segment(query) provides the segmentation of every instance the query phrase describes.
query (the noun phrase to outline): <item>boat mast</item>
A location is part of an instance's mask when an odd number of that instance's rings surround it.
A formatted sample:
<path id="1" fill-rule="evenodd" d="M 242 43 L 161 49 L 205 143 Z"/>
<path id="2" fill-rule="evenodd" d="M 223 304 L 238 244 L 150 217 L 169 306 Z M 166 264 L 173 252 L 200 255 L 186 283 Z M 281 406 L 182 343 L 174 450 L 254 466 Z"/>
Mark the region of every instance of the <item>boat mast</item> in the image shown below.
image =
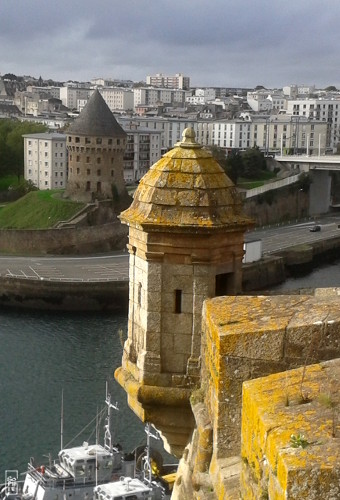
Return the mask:
<path id="1" fill-rule="evenodd" d="M 110 451 L 111 453 L 113 449 L 112 442 L 112 438 L 110 428 L 111 408 L 112 408 L 117 411 L 119 410 L 117 401 L 115 404 L 111 403 L 111 396 L 108 392 L 108 384 L 106 381 L 106 398 L 105 402 L 107 405 L 107 413 L 105 429 L 104 442 L 104 447 Z"/>
<path id="2" fill-rule="evenodd" d="M 63 409 L 63 390 L 62 388 L 61 403 L 61 441 L 60 448 L 62 451 L 63 447 Z"/>

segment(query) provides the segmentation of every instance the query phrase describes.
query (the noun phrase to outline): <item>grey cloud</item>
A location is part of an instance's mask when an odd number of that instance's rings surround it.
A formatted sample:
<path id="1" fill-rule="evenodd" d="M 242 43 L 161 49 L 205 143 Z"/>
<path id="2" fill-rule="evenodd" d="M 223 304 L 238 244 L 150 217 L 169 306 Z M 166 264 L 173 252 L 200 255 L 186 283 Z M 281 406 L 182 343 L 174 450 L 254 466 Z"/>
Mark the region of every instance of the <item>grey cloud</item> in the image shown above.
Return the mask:
<path id="1" fill-rule="evenodd" d="M 143 80 L 147 74 L 182 72 L 192 77 L 193 84 L 210 85 L 251 86 L 261 83 L 268 86 L 281 86 L 291 82 L 340 84 L 340 73 L 337 62 L 337 44 L 340 7 L 337 0 L 325 0 L 322 4 L 315 0 L 275 0 L 196 0 L 192 2 L 181 0 L 96 0 L 60 0 L 56 3 L 43 0 L 0 0 L 0 73 L 11 72 L 38 75 L 59 79 L 89 79 L 95 76 L 108 76 Z"/>

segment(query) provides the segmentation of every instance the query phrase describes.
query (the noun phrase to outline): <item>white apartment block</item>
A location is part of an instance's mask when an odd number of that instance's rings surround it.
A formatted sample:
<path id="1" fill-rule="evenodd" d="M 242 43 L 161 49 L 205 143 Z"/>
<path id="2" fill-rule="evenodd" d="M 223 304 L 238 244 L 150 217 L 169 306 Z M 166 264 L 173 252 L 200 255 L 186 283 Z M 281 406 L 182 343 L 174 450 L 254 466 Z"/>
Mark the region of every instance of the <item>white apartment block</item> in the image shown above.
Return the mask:
<path id="1" fill-rule="evenodd" d="M 319 120 L 325 122 L 327 125 L 326 140 L 326 149 L 335 151 L 338 143 L 340 142 L 340 95 L 338 99 L 297 99 L 288 101 L 287 106 L 287 114 L 297 117 L 306 117 L 311 120 Z"/>
<path id="2" fill-rule="evenodd" d="M 55 189 L 64 189 L 67 181 L 67 162 L 66 135 L 54 133 L 39 133 L 35 134 L 28 134 L 24 135 L 24 178 L 34 183 L 40 190 Z"/>
<path id="3" fill-rule="evenodd" d="M 266 91 L 256 91 L 254 92 L 247 92 L 247 102 L 251 109 L 256 112 L 267 112 L 271 110 L 272 108 L 273 103 L 272 102 L 269 98 L 270 92 Z"/>
<path id="4" fill-rule="evenodd" d="M 72 110 L 77 108 L 79 100 L 88 100 L 91 92 L 90 88 L 83 88 L 71 86 L 65 86 L 60 88 L 60 97 L 62 104 Z"/>
<path id="5" fill-rule="evenodd" d="M 124 179 L 127 184 L 138 181 L 142 178 L 152 165 L 161 158 L 161 133 L 160 131 L 137 128 L 134 124 L 130 123 L 130 124 L 125 123 L 124 128 L 128 135 L 127 141 L 127 145 L 124 156 Z"/>
<path id="6" fill-rule="evenodd" d="M 280 153 L 297 152 L 316 155 L 325 153 L 326 143 L 327 126 L 325 122 L 302 118 L 298 120 L 294 117 L 286 115 L 275 115 L 266 117 L 251 117 L 245 120 L 240 119 L 230 120 L 225 119 L 219 120 L 194 119 L 155 117 L 134 117 L 133 119 L 125 117 L 116 117 L 127 132 L 129 127 L 141 128 L 146 131 L 160 131 L 160 145 L 162 154 L 176 145 L 181 139 L 183 130 L 188 127 L 194 128 L 197 141 L 205 146 L 215 145 L 228 151 L 235 150 L 242 150 L 256 146 L 266 153 L 276 152 Z"/>
<path id="7" fill-rule="evenodd" d="M 182 89 L 186 90 L 190 89 L 190 77 L 184 76 L 180 73 L 179 73 L 174 76 L 166 76 L 160 73 L 153 76 L 147 76 L 146 81 L 147 85 L 158 87 L 176 89 Z"/>
<path id="8" fill-rule="evenodd" d="M 156 106 L 159 105 L 173 105 L 175 104 L 184 105 L 186 96 L 186 90 L 181 90 L 161 88 L 140 87 L 133 89 L 134 95 L 134 107 L 138 107 L 140 105 Z"/>
<path id="9" fill-rule="evenodd" d="M 186 102 L 187 102 L 194 105 L 201 105 L 206 103 L 209 101 L 214 101 L 216 97 L 216 93 L 215 89 L 207 88 L 205 89 L 196 89 L 194 95 L 186 97 Z"/>
<path id="10" fill-rule="evenodd" d="M 315 92 L 315 86 L 313 85 L 300 85 L 292 84 L 294 85 L 284 86 L 283 89 L 283 94 L 291 98 L 295 99 L 301 96 L 305 97 Z"/>
<path id="11" fill-rule="evenodd" d="M 118 87 L 99 87 L 98 89 L 107 104 L 109 108 L 112 112 L 117 111 L 132 111 L 134 107 L 134 94 L 132 90 Z M 92 94 L 94 90 L 90 92 Z"/>

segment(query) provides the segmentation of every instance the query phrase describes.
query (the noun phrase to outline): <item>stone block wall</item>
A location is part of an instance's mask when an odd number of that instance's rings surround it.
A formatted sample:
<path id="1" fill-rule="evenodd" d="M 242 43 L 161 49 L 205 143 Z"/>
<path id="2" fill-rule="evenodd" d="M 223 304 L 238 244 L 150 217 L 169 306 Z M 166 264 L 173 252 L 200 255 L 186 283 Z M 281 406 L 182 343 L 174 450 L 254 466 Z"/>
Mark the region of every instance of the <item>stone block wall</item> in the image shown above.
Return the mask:
<path id="1" fill-rule="evenodd" d="M 339 359 L 257 379 L 243 384 L 242 425 L 242 450 L 241 497 L 248 500 L 257 500 L 263 498 L 282 500 L 288 499 L 335 500 L 340 498 L 340 424 L 339 415 L 340 401 L 339 397 L 340 385 L 340 359 Z"/>
<path id="2" fill-rule="evenodd" d="M 0 230 L 0 252 L 4 253 L 24 255 L 25 254 L 34 255 L 55 254 L 53 255 L 74 254 L 85 254 L 99 252 L 106 252 L 115 249 L 121 249 L 125 248 L 127 237 L 127 229 L 119 221 L 111 223 L 105 224 L 98 226 L 93 226 L 74 228 L 64 228 L 40 230 Z"/>
<path id="3" fill-rule="evenodd" d="M 340 357 L 340 302 L 337 293 L 325 293 L 316 296 L 265 296 L 249 297 L 235 296 L 214 298 L 205 301 L 203 311 L 201 359 L 201 386 L 192 394 L 191 403 L 196 425 L 190 441 L 181 459 L 173 499 L 215 499 L 234 500 L 240 498 L 240 474 L 243 466 L 240 455 L 241 444 L 242 388 L 244 382 L 277 373 L 274 399 L 284 407 L 296 401 L 296 388 L 303 372 L 312 373 L 314 369 L 308 367 L 313 363 Z M 246 487 L 250 480 L 243 475 L 243 499 L 282 498 L 274 495 L 268 497 L 266 488 L 261 491 L 262 485 L 255 483 L 251 488 L 256 492 L 251 497 Z M 313 384 L 306 376 L 300 392 L 307 399 L 315 396 L 315 391 L 328 392 L 323 380 Z M 263 433 L 245 438 L 244 445 L 249 447 L 243 452 L 244 457 L 252 446 L 261 447 L 261 439 L 265 433 L 273 432 L 268 427 Z M 250 458 L 256 473 L 260 476 L 262 464 L 258 463 L 262 458 L 258 456 Z M 325 447 L 324 452 L 332 457 L 335 453 L 333 440 L 331 448 Z M 295 377 L 295 389 L 292 385 L 294 377 L 287 370 L 299 368 Z M 329 472 L 329 483 L 334 484 L 333 472 Z M 302 417 L 298 416 L 296 422 L 302 426 Z M 329 416 L 324 428 L 330 429 Z M 308 409 L 308 404 L 302 404 L 302 411 Z M 249 393 L 249 406 L 253 396 Z M 250 477 L 254 471 L 248 470 Z M 258 443 L 250 444 L 256 439 Z"/>
<path id="4" fill-rule="evenodd" d="M 229 297 L 217 298 L 206 301 L 203 312 L 202 382 L 205 386 L 206 402 L 209 411 L 213 429 L 213 448 L 217 459 L 239 454 L 240 448 L 242 393 L 242 385 L 244 381 L 302 366 L 317 361 L 332 359 L 340 356 L 340 319 L 339 300 L 328 297 L 323 299 L 307 296 L 276 296 L 270 297 L 259 296 L 255 297 Z"/>

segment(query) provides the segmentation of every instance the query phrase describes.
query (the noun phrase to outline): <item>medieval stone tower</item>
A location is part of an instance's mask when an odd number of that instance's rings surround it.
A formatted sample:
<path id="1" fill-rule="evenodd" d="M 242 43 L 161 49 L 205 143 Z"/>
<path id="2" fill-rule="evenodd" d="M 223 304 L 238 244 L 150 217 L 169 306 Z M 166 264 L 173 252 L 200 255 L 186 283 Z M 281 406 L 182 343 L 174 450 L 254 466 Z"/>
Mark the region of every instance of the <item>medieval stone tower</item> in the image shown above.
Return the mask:
<path id="1" fill-rule="evenodd" d="M 66 196 L 78 201 L 89 202 L 96 200 L 104 200 L 111 199 L 115 201 L 122 197 L 126 198 L 126 191 L 123 174 L 123 157 L 126 145 L 126 134 L 113 115 L 98 90 L 95 90 L 85 107 L 79 116 L 69 128 L 67 132 L 67 147 L 69 155 L 69 169 Z"/>
<path id="2" fill-rule="evenodd" d="M 244 232 L 252 222 L 242 214 L 241 202 L 233 184 L 209 152 L 195 142 L 195 135 L 193 129 L 185 129 L 181 142 L 158 161 L 143 178 L 140 183 L 131 206 L 121 214 L 121 220 L 129 226 L 130 284 L 128 338 L 124 347 L 122 367 L 117 370 L 115 376 L 127 392 L 129 404 L 142 420 L 152 422 L 161 431 L 166 445 L 173 454 L 180 456 L 194 424 L 189 402 L 189 396 L 193 387 L 199 382 L 201 347 L 201 325 L 203 300 L 218 295 L 237 294 L 241 287 L 241 272 Z"/>

